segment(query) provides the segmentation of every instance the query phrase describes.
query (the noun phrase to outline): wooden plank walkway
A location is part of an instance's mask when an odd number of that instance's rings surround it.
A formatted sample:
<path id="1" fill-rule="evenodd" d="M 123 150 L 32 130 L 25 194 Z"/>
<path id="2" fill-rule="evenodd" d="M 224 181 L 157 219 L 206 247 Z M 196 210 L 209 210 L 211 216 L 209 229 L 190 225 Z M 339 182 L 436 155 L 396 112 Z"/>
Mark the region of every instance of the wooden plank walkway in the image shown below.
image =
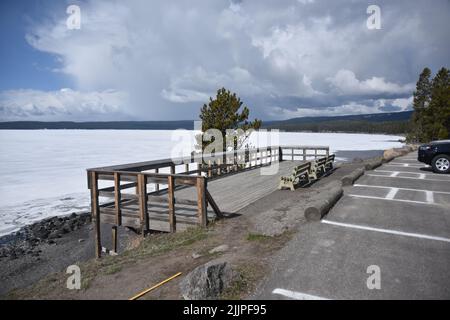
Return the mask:
<path id="1" fill-rule="evenodd" d="M 277 189 L 279 181 L 279 177 L 283 175 L 285 176 L 290 175 L 294 167 L 304 162 L 302 161 L 284 161 L 279 163 L 279 170 L 277 174 L 271 175 L 261 175 L 261 168 L 252 169 L 247 171 L 241 172 L 213 180 L 208 182 L 208 190 L 223 213 L 235 213 L 246 206 L 271 193 Z M 195 199 L 195 188 L 186 188 L 175 192 L 176 196 L 184 199 Z M 209 208 L 208 215 L 213 214 Z M 265 167 L 264 170 L 268 170 L 269 167 Z"/>

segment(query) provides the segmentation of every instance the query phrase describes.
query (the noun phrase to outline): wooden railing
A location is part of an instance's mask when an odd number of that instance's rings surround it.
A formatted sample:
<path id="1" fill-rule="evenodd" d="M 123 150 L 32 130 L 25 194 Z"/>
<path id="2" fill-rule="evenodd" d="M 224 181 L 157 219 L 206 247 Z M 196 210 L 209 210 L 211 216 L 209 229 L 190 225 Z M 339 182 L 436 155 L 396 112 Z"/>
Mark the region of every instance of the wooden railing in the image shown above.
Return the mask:
<path id="1" fill-rule="evenodd" d="M 117 227 L 121 225 L 138 229 L 145 235 L 151 229 L 159 230 L 151 225 L 149 211 L 149 199 L 152 206 L 151 211 L 164 209 L 164 215 L 155 215 L 151 217 L 154 221 L 164 216 L 169 226 L 168 231 L 174 233 L 177 229 L 177 221 L 184 224 L 194 223 L 201 226 L 206 226 L 208 222 L 207 206 L 210 205 L 217 217 L 221 217 L 222 213 L 209 192 L 207 186 L 208 180 L 244 170 L 270 165 L 274 162 L 279 161 L 306 160 L 329 154 L 328 147 L 300 146 L 275 146 L 277 147 L 257 148 L 205 155 L 193 154 L 189 157 L 185 157 L 174 159 L 167 159 L 88 169 L 88 184 L 91 194 L 91 212 L 95 222 L 96 244 L 96 255 L 100 258 L 102 250 L 100 226 L 102 222 L 112 224 L 113 242 L 112 251 L 117 253 Z M 174 192 L 181 187 L 194 187 L 196 191 L 196 200 L 188 199 L 177 199 Z M 177 205 L 183 205 L 187 211 L 190 207 L 198 213 L 194 216 L 176 217 Z M 114 185 L 106 187 L 99 188 L 99 181 L 108 181 Z M 100 197 L 110 200 L 100 205 Z M 132 188 L 132 193 L 123 192 Z M 148 185 L 153 185 L 153 189 L 149 189 Z"/>

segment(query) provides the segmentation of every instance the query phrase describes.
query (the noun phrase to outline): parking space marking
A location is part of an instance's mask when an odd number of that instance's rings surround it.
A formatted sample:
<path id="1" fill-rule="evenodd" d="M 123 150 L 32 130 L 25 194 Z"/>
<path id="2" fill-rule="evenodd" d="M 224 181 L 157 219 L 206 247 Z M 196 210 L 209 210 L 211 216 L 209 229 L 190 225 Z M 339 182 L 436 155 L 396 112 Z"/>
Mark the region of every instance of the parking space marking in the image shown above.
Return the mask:
<path id="1" fill-rule="evenodd" d="M 390 176 L 391 177 L 395 177 L 400 173 L 397 171 L 395 171 L 391 173 Z"/>
<path id="2" fill-rule="evenodd" d="M 369 196 L 353 194 L 348 194 L 348 196 L 353 197 L 359 198 L 374 199 L 379 200 L 394 201 L 412 203 L 418 204 L 431 205 L 435 203 L 430 203 L 422 201 L 409 200 L 403 199 L 396 199 L 392 198 L 392 199 L 384 197 Z"/>
<path id="3" fill-rule="evenodd" d="M 398 176 L 392 177 L 388 175 L 383 175 L 371 174 L 367 174 L 367 176 L 379 177 L 392 178 L 409 179 L 421 180 L 430 181 L 431 181 L 450 182 L 450 180 L 442 179 L 429 179 L 417 177 L 404 177 Z"/>
<path id="4" fill-rule="evenodd" d="M 426 165 L 417 164 L 401 163 L 391 162 L 387 164 L 383 164 L 386 166 L 408 167 L 417 168 L 426 167 L 430 167 Z"/>
<path id="5" fill-rule="evenodd" d="M 393 200 L 399 189 L 397 188 L 390 188 L 390 190 L 386 196 L 385 195 L 385 199 L 389 200 Z"/>
<path id="6" fill-rule="evenodd" d="M 401 171 L 389 170 L 385 170 L 375 169 L 374 172 L 391 173 L 391 177 L 392 175 L 392 173 L 396 173 L 395 176 L 396 176 L 401 173 L 413 174 L 420 175 L 424 175 L 426 179 L 426 176 L 438 176 L 442 178 L 445 178 L 441 181 L 450 181 L 450 176 L 443 176 L 442 174 L 430 173 L 424 174 L 426 173 L 421 173 L 414 171 Z M 449 179 L 445 179 L 446 178 L 449 178 Z"/>
<path id="7" fill-rule="evenodd" d="M 395 189 L 410 191 L 430 192 L 433 193 L 450 194 L 450 192 L 442 191 L 434 191 L 422 189 L 407 188 L 403 188 L 399 187 Z M 355 184 L 352 186 L 359 187 L 364 187 L 383 188 L 387 188 L 389 189 L 393 187 L 385 186 L 374 185 L 360 184 Z"/>
<path id="8" fill-rule="evenodd" d="M 272 291 L 273 294 L 278 294 L 292 299 L 299 300 L 329 300 L 329 299 L 317 296 L 306 294 L 300 292 L 289 290 L 277 288 Z"/>
<path id="9" fill-rule="evenodd" d="M 322 220 L 321 223 L 356 229 L 371 231 L 390 234 L 412 237 L 424 239 L 431 240 L 446 242 L 450 243 L 450 239 L 449 238 L 439 237 L 429 235 L 414 233 L 412 233 L 400 231 L 388 229 L 376 228 L 360 225 L 351 224 L 336 222 L 328 220 Z"/>
<path id="10" fill-rule="evenodd" d="M 425 191 L 426 197 L 427 202 L 432 203 L 434 203 L 434 196 L 432 191 Z"/>

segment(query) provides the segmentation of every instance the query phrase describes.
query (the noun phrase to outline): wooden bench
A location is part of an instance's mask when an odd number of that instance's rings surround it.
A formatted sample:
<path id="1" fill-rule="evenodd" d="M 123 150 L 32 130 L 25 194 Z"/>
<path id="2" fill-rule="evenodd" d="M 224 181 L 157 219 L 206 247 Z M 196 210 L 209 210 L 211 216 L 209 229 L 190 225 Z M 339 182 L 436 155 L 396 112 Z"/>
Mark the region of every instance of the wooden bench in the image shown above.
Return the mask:
<path id="1" fill-rule="evenodd" d="M 295 190 L 295 186 L 301 182 L 303 180 L 308 180 L 309 182 L 309 174 L 311 166 L 311 162 L 307 162 L 307 163 L 302 164 L 294 168 L 291 176 L 286 177 L 284 176 L 280 177 L 280 180 L 278 189 L 280 189 L 285 188 L 283 187 L 289 188 L 293 191 Z"/>
<path id="2" fill-rule="evenodd" d="M 333 168 L 333 162 L 335 157 L 334 153 L 333 155 L 327 156 L 316 160 L 312 163 L 310 172 L 309 174 L 312 179 L 317 180 L 318 178 L 318 174 L 325 174 L 325 173 Z"/>
<path id="3" fill-rule="evenodd" d="M 321 173 L 323 174 L 326 170 L 326 166 L 325 168 L 327 157 L 323 157 L 312 162 L 309 172 L 309 180 L 317 180 L 318 178 L 318 174 Z"/>
<path id="4" fill-rule="evenodd" d="M 331 155 L 329 155 L 326 160 L 325 167 L 326 170 L 331 170 L 333 167 L 333 163 L 335 159 L 335 155 L 333 154 Z"/>

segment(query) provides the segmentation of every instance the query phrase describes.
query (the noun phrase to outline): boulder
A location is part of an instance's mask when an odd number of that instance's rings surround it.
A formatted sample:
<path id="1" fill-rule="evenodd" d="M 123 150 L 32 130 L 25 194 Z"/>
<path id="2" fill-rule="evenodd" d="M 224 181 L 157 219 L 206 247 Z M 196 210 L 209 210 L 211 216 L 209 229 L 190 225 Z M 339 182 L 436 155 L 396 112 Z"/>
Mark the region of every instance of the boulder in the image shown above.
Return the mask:
<path id="1" fill-rule="evenodd" d="M 226 251 L 230 248 L 229 247 L 227 244 L 223 244 L 223 245 L 218 246 L 214 248 L 209 251 L 210 254 L 219 253 L 221 253 Z"/>
<path id="2" fill-rule="evenodd" d="M 188 274 L 186 276 L 180 283 L 180 288 L 182 296 L 187 300 L 196 300 L 217 299 L 224 290 L 230 285 L 237 275 L 232 269 L 226 261 L 217 260 L 213 260 L 196 268 Z"/>

